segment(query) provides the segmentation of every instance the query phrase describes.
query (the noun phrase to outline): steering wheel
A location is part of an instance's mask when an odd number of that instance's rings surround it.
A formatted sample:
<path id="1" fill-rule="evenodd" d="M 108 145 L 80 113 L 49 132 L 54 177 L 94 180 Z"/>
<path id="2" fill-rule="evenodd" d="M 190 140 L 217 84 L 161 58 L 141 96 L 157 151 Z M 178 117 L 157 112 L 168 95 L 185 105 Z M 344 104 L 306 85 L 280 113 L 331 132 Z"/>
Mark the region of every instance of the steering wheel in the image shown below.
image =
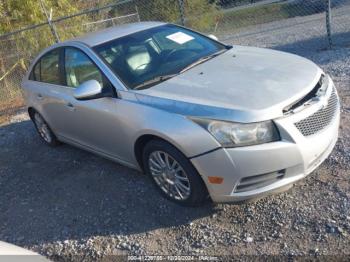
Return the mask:
<path id="1" fill-rule="evenodd" d="M 165 60 L 173 60 L 169 58 L 171 58 L 171 57 L 176 55 L 177 53 L 177 55 L 181 53 L 192 53 L 194 52 L 190 50 L 180 49 L 174 49 L 172 50 L 166 55 Z"/>
<path id="2" fill-rule="evenodd" d="M 134 71 L 144 70 L 147 66 L 148 65 L 151 63 L 144 63 L 142 64 L 141 64 L 134 69 Z"/>

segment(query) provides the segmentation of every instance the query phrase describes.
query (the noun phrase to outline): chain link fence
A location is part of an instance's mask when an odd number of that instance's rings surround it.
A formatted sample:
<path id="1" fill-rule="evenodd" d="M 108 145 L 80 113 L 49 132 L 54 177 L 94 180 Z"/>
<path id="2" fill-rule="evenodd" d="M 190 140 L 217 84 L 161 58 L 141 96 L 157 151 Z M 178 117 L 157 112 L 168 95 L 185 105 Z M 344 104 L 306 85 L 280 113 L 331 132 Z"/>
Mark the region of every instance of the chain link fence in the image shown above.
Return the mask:
<path id="1" fill-rule="evenodd" d="M 120 0 L 103 7 L 91 9 L 72 15 L 51 20 L 53 28 L 47 22 L 9 33 L 0 36 L 0 123 L 7 120 L 17 111 L 23 108 L 23 101 L 20 87 L 20 83 L 31 61 L 40 50 L 55 43 L 56 38 L 52 31 L 54 29 L 61 41 L 72 38 L 90 32 L 122 24 L 143 21 L 164 21 L 180 24 L 208 34 L 214 34 L 227 43 L 268 47 L 297 53 L 321 51 L 329 48 L 348 47 L 350 43 L 350 0 L 208 0 Z"/>

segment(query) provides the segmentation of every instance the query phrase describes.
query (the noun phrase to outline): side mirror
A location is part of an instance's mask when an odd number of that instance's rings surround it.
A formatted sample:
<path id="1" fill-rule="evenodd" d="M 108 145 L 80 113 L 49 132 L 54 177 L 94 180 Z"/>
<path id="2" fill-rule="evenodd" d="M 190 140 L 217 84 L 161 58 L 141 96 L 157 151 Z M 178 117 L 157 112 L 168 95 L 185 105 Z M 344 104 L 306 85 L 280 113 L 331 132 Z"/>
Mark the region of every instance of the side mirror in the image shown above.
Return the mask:
<path id="1" fill-rule="evenodd" d="M 211 34 L 209 35 L 208 36 L 208 37 L 216 41 L 218 41 L 218 39 L 215 35 Z"/>
<path id="2" fill-rule="evenodd" d="M 86 100 L 95 99 L 99 98 L 104 97 L 101 84 L 98 81 L 94 80 L 89 80 L 85 82 L 84 82 L 80 85 L 74 90 L 73 95 L 77 100 Z"/>

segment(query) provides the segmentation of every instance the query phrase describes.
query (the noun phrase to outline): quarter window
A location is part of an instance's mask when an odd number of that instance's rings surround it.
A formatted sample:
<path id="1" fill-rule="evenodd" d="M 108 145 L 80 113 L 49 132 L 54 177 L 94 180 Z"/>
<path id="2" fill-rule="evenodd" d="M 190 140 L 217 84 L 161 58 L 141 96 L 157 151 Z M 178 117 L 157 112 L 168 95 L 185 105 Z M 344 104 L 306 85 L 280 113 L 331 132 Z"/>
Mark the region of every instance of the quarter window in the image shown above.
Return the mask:
<path id="1" fill-rule="evenodd" d="M 106 81 L 100 71 L 92 61 L 81 51 L 75 48 L 66 48 L 65 53 L 65 61 L 66 81 L 67 85 L 74 88 L 78 86 L 84 82 L 90 80 L 96 80 L 103 86 L 105 86 Z"/>
<path id="2" fill-rule="evenodd" d="M 40 62 L 36 64 L 33 71 L 33 79 L 31 80 L 40 81 Z"/>

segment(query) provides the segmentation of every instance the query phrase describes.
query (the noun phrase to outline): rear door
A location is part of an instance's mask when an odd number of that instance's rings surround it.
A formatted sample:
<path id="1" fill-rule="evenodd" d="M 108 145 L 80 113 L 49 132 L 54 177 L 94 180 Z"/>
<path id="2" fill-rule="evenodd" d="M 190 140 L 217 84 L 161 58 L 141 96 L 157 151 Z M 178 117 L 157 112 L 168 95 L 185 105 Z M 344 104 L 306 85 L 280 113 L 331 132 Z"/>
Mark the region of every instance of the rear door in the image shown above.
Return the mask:
<path id="1" fill-rule="evenodd" d="M 34 104 L 35 109 L 43 116 L 56 135 L 61 135 L 66 136 L 65 128 L 66 124 L 65 119 L 64 121 L 66 110 L 66 101 L 71 97 L 69 91 L 64 84 L 62 61 L 63 63 L 63 48 L 59 48 L 52 50 L 42 56 L 36 63 L 30 76 L 28 83 L 30 86 L 31 94 L 31 98 Z"/>

